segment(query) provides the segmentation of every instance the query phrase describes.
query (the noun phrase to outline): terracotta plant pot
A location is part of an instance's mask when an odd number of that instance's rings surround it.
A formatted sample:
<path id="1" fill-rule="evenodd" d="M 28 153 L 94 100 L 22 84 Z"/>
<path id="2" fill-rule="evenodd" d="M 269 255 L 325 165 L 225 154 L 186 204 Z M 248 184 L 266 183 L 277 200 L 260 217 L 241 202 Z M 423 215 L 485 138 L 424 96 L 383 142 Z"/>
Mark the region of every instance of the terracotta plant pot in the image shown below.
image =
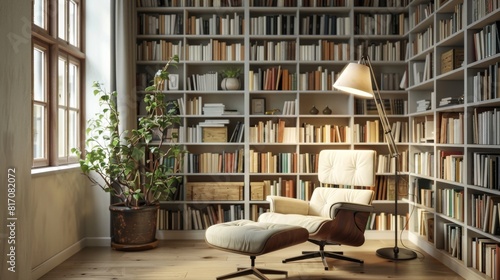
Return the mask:
<path id="1" fill-rule="evenodd" d="M 111 241 L 111 247 L 116 250 L 133 251 L 146 250 L 156 248 L 158 244 L 158 240 L 156 239 L 157 221 L 157 216 L 159 205 L 146 206 L 135 209 L 123 206 L 123 204 L 114 204 L 109 207 L 111 215 L 112 232 Z"/>

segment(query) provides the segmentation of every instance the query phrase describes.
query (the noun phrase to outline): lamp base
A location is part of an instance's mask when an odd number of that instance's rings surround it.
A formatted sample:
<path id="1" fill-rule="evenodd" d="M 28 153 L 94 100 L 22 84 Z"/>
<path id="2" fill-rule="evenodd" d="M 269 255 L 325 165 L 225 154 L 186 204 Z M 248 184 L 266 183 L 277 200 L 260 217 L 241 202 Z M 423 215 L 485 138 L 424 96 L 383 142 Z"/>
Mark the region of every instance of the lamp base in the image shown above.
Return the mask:
<path id="1" fill-rule="evenodd" d="M 388 259 L 395 260 L 411 260 L 417 258 L 417 254 L 414 252 L 410 250 L 405 249 L 401 249 L 397 247 L 389 247 L 387 248 L 382 248 L 377 250 L 376 252 L 377 256 Z"/>

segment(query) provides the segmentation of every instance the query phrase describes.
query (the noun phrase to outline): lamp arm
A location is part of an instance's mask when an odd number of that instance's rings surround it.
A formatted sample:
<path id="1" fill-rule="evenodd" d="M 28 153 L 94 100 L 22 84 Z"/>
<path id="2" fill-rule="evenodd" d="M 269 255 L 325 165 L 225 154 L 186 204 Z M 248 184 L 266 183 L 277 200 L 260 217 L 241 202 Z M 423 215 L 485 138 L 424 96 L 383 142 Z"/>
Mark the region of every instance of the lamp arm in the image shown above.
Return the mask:
<path id="1" fill-rule="evenodd" d="M 392 133 L 392 129 L 389 123 L 383 102 L 378 85 L 369 56 L 363 56 L 360 60 L 365 60 L 369 67 L 373 82 L 375 85 L 375 91 L 373 95 L 377 110 L 381 123 L 386 140 L 388 145 L 390 156 L 393 158 L 397 158 L 399 155 L 398 149 L 395 143 L 395 141 Z"/>

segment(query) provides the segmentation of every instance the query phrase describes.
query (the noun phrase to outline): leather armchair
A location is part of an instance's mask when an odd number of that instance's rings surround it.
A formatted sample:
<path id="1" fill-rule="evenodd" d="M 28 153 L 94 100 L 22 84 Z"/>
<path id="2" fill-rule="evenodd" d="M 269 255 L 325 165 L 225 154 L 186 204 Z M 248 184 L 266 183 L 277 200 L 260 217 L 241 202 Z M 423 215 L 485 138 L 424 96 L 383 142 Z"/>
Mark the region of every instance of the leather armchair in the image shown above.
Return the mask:
<path id="1" fill-rule="evenodd" d="M 275 223 L 297 225 L 306 228 L 309 233 L 309 241 L 319 246 L 319 251 L 303 252 L 302 255 L 282 260 L 286 262 L 321 257 L 325 270 L 328 270 L 327 257 L 363 263 L 363 260 L 344 256 L 342 252 L 333 252 L 324 250 L 325 245 L 338 245 L 361 246 L 365 240 L 364 233 L 369 216 L 373 210 L 371 203 L 375 193 L 369 188 L 365 189 L 357 187 L 370 187 L 375 185 L 375 151 L 369 150 L 322 150 L 319 155 L 318 178 L 321 183 L 334 184 L 342 187 L 318 187 L 314 189 L 310 201 L 278 196 L 268 196 L 267 199 L 270 203 L 270 211 L 259 216 L 259 222 Z"/>

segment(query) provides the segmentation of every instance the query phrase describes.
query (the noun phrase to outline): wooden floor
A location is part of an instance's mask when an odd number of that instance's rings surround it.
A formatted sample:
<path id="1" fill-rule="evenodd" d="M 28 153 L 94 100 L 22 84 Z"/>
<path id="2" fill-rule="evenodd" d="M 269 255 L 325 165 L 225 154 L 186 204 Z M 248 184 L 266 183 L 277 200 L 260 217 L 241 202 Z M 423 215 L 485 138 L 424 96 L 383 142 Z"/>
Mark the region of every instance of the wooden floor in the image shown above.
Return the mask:
<path id="1" fill-rule="evenodd" d="M 76 279 L 80 280 L 89 279 L 101 280 L 106 279 L 144 280 L 169 279 L 186 279 L 197 280 L 214 279 L 218 276 L 235 271 L 238 266 L 250 266 L 250 257 L 225 252 L 208 247 L 203 241 L 181 240 L 183 241 L 161 241 L 160 246 L 153 250 L 138 252 L 125 252 L 115 251 L 106 247 L 90 247 L 84 249 L 42 277 L 42 280 Z M 339 280 L 348 279 L 436 279 L 445 280 L 464 279 L 430 256 L 418 252 L 418 258 L 413 260 L 396 262 L 377 257 L 375 252 L 378 248 L 391 247 L 395 244 L 389 240 L 369 240 L 361 247 L 342 247 L 344 254 L 364 260 L 364 264 L 353 263 L 339 260 L 329 260 L 330 270 L 325 272 L 320 259 L 314 259 L 285 263 L 280 262 L 284 258 L 298 255 L 303 250 L 316 250 L 315 244 L 305 243 L 256 257 L 256 267 L 284 270 L 290 272 L 287 279 L 292 280 L 304 279 L 313 280 L 335 279 Z M 275 275 L 268 275 L 270 279 L 285 279 L 285 276 Z M 234 279 L 259 279 L 254 276 L 245 276 Z M 340 249 L 331 245 L 329 249 Z M 412 245 L 407 240 L 404 245 Z"/>

